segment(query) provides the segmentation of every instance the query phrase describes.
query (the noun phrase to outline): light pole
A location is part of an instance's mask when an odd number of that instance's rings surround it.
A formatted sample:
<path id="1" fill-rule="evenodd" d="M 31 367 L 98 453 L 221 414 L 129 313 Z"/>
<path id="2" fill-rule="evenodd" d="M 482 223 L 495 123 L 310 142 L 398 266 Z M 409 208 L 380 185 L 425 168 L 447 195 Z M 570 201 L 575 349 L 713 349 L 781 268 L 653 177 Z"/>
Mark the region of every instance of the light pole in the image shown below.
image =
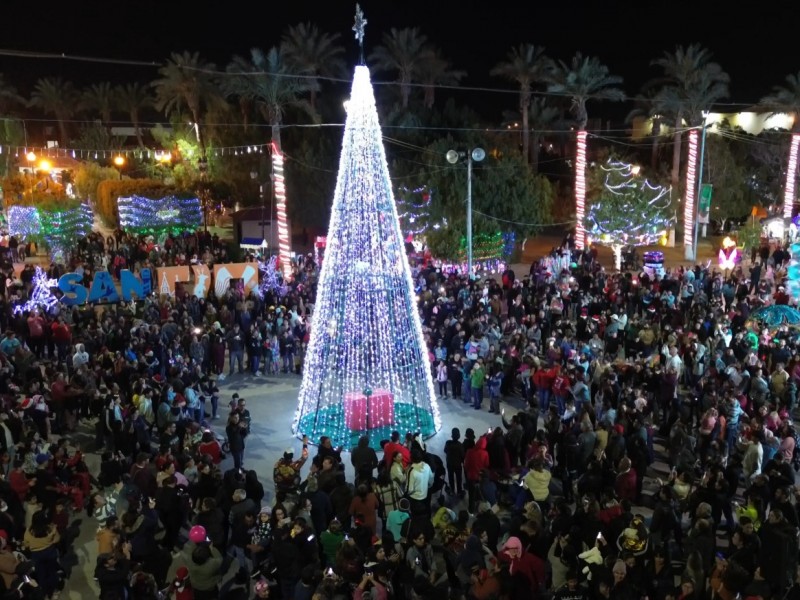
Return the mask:
<path id="1" fill-rule="evenodd" d="M 126 160 L 125 159 L 122 155 L 118 155 L 114 157 L 113 162 L 118 169 L 119 171 L 119 179 L 122 180 L 122 169 L 125 164 Z"/>
<path id="2" fill-rule="evenodd" d="M 703 119 L 703 123 L 701 137 L 701 141 L 698 176 L 697 192 L 695 198 L 695 205 L 694 210 L 695 214 L 694 221 L 694 227 L 692 253 L 692 257 L 693 261 L 697 262 L 697 254 L 698 222 L 699 212 L 700 194 L 702 189 L 704 160 L 704 153 L 706 137 L 706 133 L 709 125 L 707 122 L 709 111 L 702 111 Z"/>
<path id="3" fill-rule="evenodd" d="M 467 208 L 466 216 L 467 230 L 466 237 L 467 253 L 468 275 L 471 280 L 473 276 L 472 228 L 472 165 L 473 161 L 479 162 L 485 159 L 485 152 L 481 147 L 477 147 L 468 152 L 463 151 L 449 150 L 446 154 L 447 161 L 451 164 L 455 164 L 462 158 L 466 157 L 467 161 Z"/>

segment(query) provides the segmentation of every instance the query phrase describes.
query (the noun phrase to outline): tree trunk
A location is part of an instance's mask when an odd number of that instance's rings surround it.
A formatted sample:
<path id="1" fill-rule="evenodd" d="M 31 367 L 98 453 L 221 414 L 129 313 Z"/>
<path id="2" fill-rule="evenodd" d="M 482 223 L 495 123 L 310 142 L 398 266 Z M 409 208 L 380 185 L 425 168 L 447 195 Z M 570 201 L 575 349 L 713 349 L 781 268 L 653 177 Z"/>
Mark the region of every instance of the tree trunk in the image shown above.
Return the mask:
<path id="1" fill-rule="evenodd" d="M 146 148 L 143 142 L 142 132 L 139 121 L 138 112 L 133 109 L 130 114 L 132 124 L 133 124 L 135 135 L 137 139 L 138 146 L 142 149 Z"/>
<path id="2" fill-rule="evenodd" d="M 651 160 L 651 168 L 655 170 L 658 164 L 658 155 L 661 130 L 661 123 L 660 119 L 654 119 L 652 127 L 652 137 Z"/>
<path id="3" fill-rule="evenodd" d="M 197 140 L 200 147 L 201 157 L 205 159 L 206 157 L 206 146 L 204 136 L 201 125 L 198 111 L 194 110 L 192 112 L 195 128 Z"/>
<path id="4" fill-rule="evenodd" d="M 585 205 L 586 183 L 585 173 L 586 167 L 586 145 L 587 133 L 584 128 L 577 132 L 576 157 L 575 180 L 575 192 L 576 210 L 575 245 L 578 250 L 583 250 L 585 243 L 585 228 L 584 224 L 585 212 Z"/>
<path id="5" fill-rule="evenodd" d="M 531 171 L 534 175 L 538 174 L 539 150 L 541 135 L 535 130 L 534 130 L 531 137 L 530 160 Z"/>
<path id="6" fill-rule="evenodd" d="M 800 133 L 796 132 L 792 136 L 790 147 L 785 186 L 784 197 L 783 215 L 785 219 L 791 219 L 795 200 L 796 178 L 798 159 L 798 150 L 800 147 Z"/>
<path id="7" fill-rule="evenodd" d="M 65 148 L 68 144 L 68 134 L 65 120 L 62 118 L 58 118 L 59 133 L 60 135 L 61 143 Z"/>
<path id="8" fill-rule="evenodd" d="M 522 155 L 527 163 L 529 160 L 530 137 L 529 124 L 529 111 L 531 99 L 530 98 L 530 92 L 524 89 L 520 99 L 520 108 L 522 119 Z"/>
<path id="9" fill-rule="evenodd" d="M 622 270 L 622 253 L 623 245 L 619 244 L 613 244 L 611 247 L 613 254 L 614 258 L 614 262 L 615 268 L 618 272 Z"/>
<path id="10" fill-rule="evenodd" d="M 697 182 L 696 175 L 698 155 L 698 133 L 696 129 L 689 130 L 689 139 L 687 161 L 687 166 L 686 183 L 684 207 L 684 232 L 683 236 L 685 251 L 685 259 L 693 261 L 697 259 L 694 255 L 694 226 L 696 218 L 697 188 Z"/>
<path id="11" fill-rule="evenodd" d="M 675 128 L 675 132 L 673 135 L 673 153 L 671 177 L 671 182 L 672 190 L 671 194 L 673 207 L 674 207 L 676 198 L 679 193 L 680 185 L 680 171 L 681 149 L 681 134 L 680 130 L 682 122 L 682 116 L 679 114 L 676 120 Z"/>

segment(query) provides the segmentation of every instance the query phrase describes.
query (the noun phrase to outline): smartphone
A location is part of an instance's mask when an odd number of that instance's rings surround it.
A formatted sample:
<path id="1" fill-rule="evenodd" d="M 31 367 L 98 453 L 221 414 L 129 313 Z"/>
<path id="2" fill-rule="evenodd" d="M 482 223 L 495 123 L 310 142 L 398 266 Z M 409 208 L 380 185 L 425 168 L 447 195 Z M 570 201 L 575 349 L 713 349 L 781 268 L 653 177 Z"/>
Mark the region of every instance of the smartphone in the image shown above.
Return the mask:
<path id="1" fill-rule="evenodd" d="M 597 541 L 598 540 L 602 538 L 602 533 L 600 532 L 599 531 L 596 537 Z"/>
<path id="2" fill-rule="evenodd" d="M 334 573 L 333 569 L 329 567 L 325 572 L 326 577 L 331 577 L 335 574 Z"/>
<path id="3" fill-rule="evenodd" d="M 370 571 L 366 571 L 365 574 L 368 577 L 372 577 L 373 573 Z"/>
<path id="4" fill-rule="evenodd" d="M 349 535 L 347 534 L 345 534 L 344 539 L 344 541 L 349 541 L 350 539 Z"/>
<path id="5" fill-rule="evenodd" d="M 307 541 L 310 542 L 314 540 L 315 536 L 316 535 L 312 534 L 307 537 Z"/>

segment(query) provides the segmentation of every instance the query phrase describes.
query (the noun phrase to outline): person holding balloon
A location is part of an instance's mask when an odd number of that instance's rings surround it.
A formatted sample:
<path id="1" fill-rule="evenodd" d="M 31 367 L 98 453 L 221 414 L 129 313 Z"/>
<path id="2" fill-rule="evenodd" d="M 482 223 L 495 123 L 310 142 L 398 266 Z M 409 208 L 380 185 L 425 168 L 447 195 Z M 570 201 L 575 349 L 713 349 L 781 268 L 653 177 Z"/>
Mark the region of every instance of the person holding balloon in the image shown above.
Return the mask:
<path id="1" fill-rule="evenodd" d="M 219 595 L 219 588 L 222 577 L 220 571 L 223 561 L 223 557 L 219 550 L 213 546 L 203 526 L 197 525 L 191 528 L 189 532 L 189 541 L 183 549 L 180 560 L 187 568 L 194 595 L 194 600 L 216 600 Z"/>

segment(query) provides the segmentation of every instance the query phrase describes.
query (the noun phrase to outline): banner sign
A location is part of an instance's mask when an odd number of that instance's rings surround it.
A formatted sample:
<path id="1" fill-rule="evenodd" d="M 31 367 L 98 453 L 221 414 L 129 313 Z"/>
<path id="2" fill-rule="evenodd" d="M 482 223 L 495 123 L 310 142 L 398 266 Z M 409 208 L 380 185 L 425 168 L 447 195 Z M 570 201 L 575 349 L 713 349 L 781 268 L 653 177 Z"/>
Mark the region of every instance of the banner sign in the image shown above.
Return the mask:
<path id="1" fill-rule="evenodd" d="M 243 287 L 245 296 L 249 295 L 250 291 L 258 290 L 258 263 L 237 263 L 231 264 L 214 265 L 215 294 L 219 298 L 225 295 L 230 286 L 231 280 L 240 280 Z"/>
<path id="2" fill-rule="evenodd" d="M 89 290 L 82 285 L 83 276 L 76 273 L 67 273 L 58 280 L 58 288 L 63 294 L 60 301 L 69 306 L 91 303 L 115 303 L 121 300 L 131 301 L 134 293 L 137 299 L 141 299 L 150 294 L 152 290 L 152 282 L 150 270 L 146 268 L 140 271 L 139 279 L 129 270 L 122 270 L 120 274 L 120 289 L 119 293 L 110 273 L 106 271 L 100 271 L 96 272 Z"/>
<path id="3" fill-rule="evenodd" d="M 161 267 L 157 268 L 158 286 L 158 294 L 175 297 L 176 283 L 181 282 L 188 282 L 190 278 L 189 266 L 173 266 L 171 267 Z"/>

